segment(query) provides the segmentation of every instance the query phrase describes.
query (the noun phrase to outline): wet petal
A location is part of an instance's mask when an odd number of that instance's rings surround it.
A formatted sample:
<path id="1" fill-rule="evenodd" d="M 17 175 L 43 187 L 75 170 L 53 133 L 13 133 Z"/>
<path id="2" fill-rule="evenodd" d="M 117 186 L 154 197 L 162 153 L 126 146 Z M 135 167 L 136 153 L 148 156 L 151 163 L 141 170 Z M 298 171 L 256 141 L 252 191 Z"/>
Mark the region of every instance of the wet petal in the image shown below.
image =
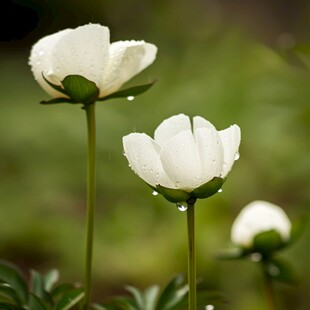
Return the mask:
<path id="1" fill-rule="evenodd" d="M 221 139 L 223 147 L 224 155 L 224 163 L 222 172 L 221 177 L 226 177 L 233 165 L 237 155 L 241 139 L 241 134 L 239 126 L 235 125 L 233 125 L 228 128 L 219 132 Z"/>
<path id="2" fill-rule="evenodd" d="M 196 129 L 201 128 L 209 128 L 215 130 L 216 130 L 215 126 L 213 124 L 202 117 L 198 116 L 194 116 L 196 117 L 193 117 L 193 131 L 195 132 Z"/>
<path id="3" fill-rule="evenodd" d="M 219 177 L 222 171 L 224 158 L 223 157 L 223 149 L 220 136 L 213 126 L 209 128 L 204 127 L 196 129 L 194 133 L 199 154 L 201 163 L 202 176 L 201 174 L 202 184 L 203 184 L 211 180 L 215 177 Z"/>
<path id="4" fill-rule="evenodd" d="M 170 179 L 173 181 L 177 188 L 182 189 L 189 191 L 197 187 L 202 184 L 201 179 L 201 168 L 199 155 L 195 141 L 191 130 L 185 130 L 176 135 L 171 138 L 162 146 L 162 150 L 160 156 L 164 170 Z"/>
<path id="5" fill-rule="evenodd" d="M 160 145 L 162 145 L 168 140 L 172 137 L 183 131 L 187 130 L 191 130 L 191 125 L 190 118 L 187 116 L 183 114 L 179 114 L 166 119 L 159 125 L 155 131 L 154 136 L 155 141 Z"/>
<path id="6" fill-rule="evenodd" d="M 131 167 L 137 175 L 150 185 L 154 187 L 158 184 L 167 187 L 174 188 L 174 184 L 169 179 L 165 173 L 162 167 L 159 155 L 159 148 L 154 141 L 154 140 L 145 134 L 133 133 L 123 137 L 123 145 L 125 154 Z"/>
<path id="7" fill-rule="evenodd" d="M 63 80 L 68 75 L 77 74 L 75 75 L 80 75 L 94 82 L 99 86 L 106 69 L 109 58 L 109 49 L 110 45 L 109 40 L 109 30 L 107 27 L 96 24 L 88 24 L 77 28 L 68 33 L 57 41 L 52 52 L 52 70 L 54 75 L 56 75 L 59 80 Z"/>
<path id="8" fill-rule="evenodd" d="M 56 77 L 52 76 L 54 68 L 53 67 L 53 56 L 55 44 L 63 37 L 70 33 L 73 29 L 66 29 L 45 37 L 41 39 L 32 47 L 29 59 L 29 63 L 34 76 L 37 81 L 44 90 L 53 97 L 63 97 L 63 94 L 55 90 L 46 83 L 42 76 L 42 72 L 46 78 L 55 84 L 60 85 L 60 80 Z"/>
<path id="9" fill-rule="evenodd" d="M 127 81 L 150 65 L 155 59 L 157 51 L 157 47 L 155 45 L 141 41 L 119 41 L 111 44 L 110 49 L 110 57 L 106 72 L 102 78 L 100 84 L 100 97 L 106 96 L 116 91 Z"/>

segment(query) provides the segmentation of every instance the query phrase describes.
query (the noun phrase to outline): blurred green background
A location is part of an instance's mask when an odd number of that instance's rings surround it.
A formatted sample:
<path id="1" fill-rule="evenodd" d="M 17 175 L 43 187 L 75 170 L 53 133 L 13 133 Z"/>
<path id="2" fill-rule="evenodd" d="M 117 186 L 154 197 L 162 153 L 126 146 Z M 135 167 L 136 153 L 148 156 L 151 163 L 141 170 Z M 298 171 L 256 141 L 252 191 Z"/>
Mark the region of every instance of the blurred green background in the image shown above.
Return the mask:
<path id="1" fill-rule="evenodd" d="M 49 98 L 35 82 L 27 63 L 32 44 L 41 37 L 59 30 L 96 21 L 111 28 L 111 41 L 126 39 L 143 39 L 157 45 L 159 50 L 156 62 L 128 84 L 133 86 L 156 78 L 160 81 L 148 92 L 132 101 L 116 100 L 97 104 L 98 146 L 98 186 L 94 260 L 96 301 L 102 301 L 113 294 L 122 292 L 125 283 L 143 288 L 156 283 L 164 286 L 175 273 L 186 272 L 186 215 L 160 197 L 152 196 L 150 189 L 130 170 L 123 154 L 121 138 L 134 130 L 152 135 L 155 128 L 163 119 L 175 114 L 201 115 L 222 129 L 236 122 L 242 129 L 241 157 L 236 163 L 221 193 L 197 204 L 197 239 L 198 275 L 205 279 L 209 288 L 223 292 L 230 303 L 216 309 L 248 310 L 265 309 L 259 267 L 247 261 L 228 262 L 215 260 L 216 251 L 230 246 L 230 230 L 232 222 L 243 206 L 256 199 L 267 200 L 283 207 L 292 220 L 309 213 L 310 130 L 310 72 L 305 69 L 291 50 L 296 45 L 310 41 L 310 3 L 306 1 L 248 1 L 218 1 L 93 0 L 24 0 L 9 1 L 5 0 L 1 3 L 0 142 L 0 257 L 14 262 L 24 269 L 34 268 L 43 271 L 56 267 L 60 269 L 62 281 L 82 281 L 84 258 L 86 147 L 86 128 L 84 112 L 78 107 L 69 105 L 41 106 L 38 101 Z M 300 285 L 296 289 L 280 284 L 276 286 L 283 309 L 308 309 L 310 303 L 309 226 L 298 243 L 281 254 L 293 264 L 300 279 Z"/>

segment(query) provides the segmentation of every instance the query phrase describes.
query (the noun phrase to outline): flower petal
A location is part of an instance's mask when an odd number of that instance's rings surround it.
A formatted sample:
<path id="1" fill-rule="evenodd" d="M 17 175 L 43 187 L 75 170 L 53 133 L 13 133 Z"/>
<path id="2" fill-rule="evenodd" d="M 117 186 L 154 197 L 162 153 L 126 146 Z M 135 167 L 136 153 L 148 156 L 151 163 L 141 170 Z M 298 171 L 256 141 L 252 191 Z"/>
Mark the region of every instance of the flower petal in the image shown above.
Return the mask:
<path id="1" fill-rule="evenodd" d="M 123 145 L 125 154 L 131 167 L 135 173 L 147 183 L 154 187 L 159 184 L 164 187 L 175 188 L 174 185 L 165 173 L 162 167 L 159 155 L 159 148 L 156 144 L 152 138 L 143 133 L 133 133 L 123 137 Z"/>
<path id="2" fill-rule="evenodd" d="M 52 52 L 52 71 L 59 81 L 63 80 L 68 75 L 80 75 L 96 83 L 99 88 L 99 86 L 106 69 L 109 58 L 109 49 L 110 45 L 109 38 L 109 30 L 107 27 L 96 24 L 90 24 L 81 26 L 68 33 L 57 41 Z"/>
<path id="3" fill-rule="evenodd" d="M 199 154 L 200 158 L 202 174 L 201 175 L 202 184 L 203 184 L 211 180 L 215 177 L 220 177 L 223 167 L 224 158 L 223 155 L 223 148 L 220 136 L 214 127 L 206 128 L 202 127 L 197 129 L 196 129 L 194 133 Z"/>
<path id="4" fill-rule="evenodd" d="M 155 131 L 154 136 L 155 141 L 160 145 L 162 145 L 172 137 L 178 134 L 183 131 L 187 130 L 191 130 L 191 125 L 190 118 L 187 116 L 183 114 L 179 114 L 171 117 L 165 120 L 159 125 Z"/>
<path id="5" fill-rule="evenodd" d="M 238 154 L 238 151 L 241 139 L 241 134 L 240 129 L 238 125 L 233 125 L 228 128 L 219 132 L 221 139 L 223 147 L 224 155 L 224 163 L 222 173 L 220 177 L 225 178 L 231 169 Z"/>
<path id="6" fill-rule="evenodd" d="M 193 117 L 193 131 L 195 132 L 196 129 L 201 128 L 209 128 L 215 130 L 216 130 L 215 126 L 213 124 L 202 117 L 198 116 L 194 116 L 196 117 Z"/>
<path id="7" fill-rule="evenodd" d="M 46 36 L 41 39 L 32 47 L 29 59 L 29 64 L 33 73 L 34 77 L 43 89 L 49 94 L 53 97 L 64 97 L 64 95 L 53 88 L 46 83 L 42 76 L 42 72 L 45 77 L 52 82 L 49 76 L 52 72 L 53 68 L 52 65 L 52 61 L 54 49 L 55 44 L 63 37 L 72 31 L 72 29 L 67 29 L 58 32 L 52 35 Z M 60 85 L 59 79 L 56 83 Z"/>
<path id="8" fill-rule="evenodd" d="M 162 146 L 162 150 L 160 154 L 161 161 L 163 166 L 164 170 L 168 176 L 174 183 L 177 188 L 186 190 L 190 191 L 202 184 L 201 179 L 201 170 L 200 159 L 196 144 L 191 130 L 185 130 L 176 135 L 171 138 Z"/>
<path id="9" fill-rule="evenodd" d="M 110 49 L 110 57 L 106 72 L 100 83 L 100 97 L 106 96 L 118 90 L 123 84 L 143 70 L 151 64 L 152 64 L 155 59 L 157 51 L 157 47 L 155 45 L 141 41 L 119 41 L 111 44 Z"/>

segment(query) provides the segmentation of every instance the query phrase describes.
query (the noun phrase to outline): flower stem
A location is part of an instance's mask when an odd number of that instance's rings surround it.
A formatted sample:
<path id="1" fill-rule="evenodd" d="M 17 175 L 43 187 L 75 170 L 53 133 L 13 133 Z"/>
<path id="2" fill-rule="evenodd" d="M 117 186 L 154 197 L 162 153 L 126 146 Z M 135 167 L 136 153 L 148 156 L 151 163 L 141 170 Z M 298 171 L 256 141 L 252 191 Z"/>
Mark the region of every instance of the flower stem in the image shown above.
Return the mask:
<path id="1" fill-rule="evenodd" d="M 88 140 L 87 165 L 87 206 L 86 229 L 86 249 L 85 272 L 85 289 L 84 310 L 90 309 L 91 298 L 92 288 L 92 271 L 93 249 L 94 220 L 95 197 L 96 191 L 95 179 L 96 177 L 95 171 L 96 169 L 96 134 L 95 111 L 95 102 L 86 106 L 85 107 L 86 114 L 87 118 Z"/>
<path id="2" fill-rule="evenodd" d="M 188 278 L 189 290 L 188 309 L 191 310 L 196 310 L 196 260 L 195 237 L 195 204 L 193 203 L 188 202 L 187 215 L 187 220 L 188 242 Z"/>
<path id="3" fill-rule="evenodd" d="M 264 287 L 267 305 L 269 310 L 277 310 L 275 297 L 273 286 L 272 279 L 268 272 L 266 262 L 264 262 L 263 260 L 262 265 L 264 280 Z"/>

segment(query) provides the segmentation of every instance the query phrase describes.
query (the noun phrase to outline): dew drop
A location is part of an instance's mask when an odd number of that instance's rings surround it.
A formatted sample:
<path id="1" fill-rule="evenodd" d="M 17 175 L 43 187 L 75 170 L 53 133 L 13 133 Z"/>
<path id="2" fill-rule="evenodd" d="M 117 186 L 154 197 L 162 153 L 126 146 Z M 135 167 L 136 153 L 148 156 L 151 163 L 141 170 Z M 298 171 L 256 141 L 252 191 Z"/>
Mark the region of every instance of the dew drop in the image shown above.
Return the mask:
<path id="1" fill-rule="evenodd" d="M 205 310 L 214 310 L 215 309 L 214 305 L 209 304 L 211 305 L 206 305 Z"/>
<path id="2" fill-rule="evenodd" d="M 262 257 L 263 256 L 259 253 L 254 253 L 250 255 L 250 259 L 254 262 L 258 262 L 261 261 Z"/>
<path id="3" fill-rule="evenodd" d="M 128 101 L 132 101 L 136 98 L 133 96 L 128 96 L 127 99 Z"/>
<path id="4" fill-rule="evenodd" d="M 157 196 L 158 194 L 158 192 L 157 191 L 153 191 L 152 194 L 153 196 Z"/>
<path id="5" fill-rule="evenodd" d="M 40 50 L 38 54 L 41 56 L 42 56 L 46 53 L 45 52 L 44 50 Z"/>
<path id="6" fill-rule="evenodd" d="M 224 190 L 221 189 L 219 189 L 218 192 L 220 193 Z"/>
<path id="7" fill-rule="evenodd" d="M 177 207 L 179 211 L 183 212 L 187 210 L 187 206 L 185 206 L 181 203 L 177 203 L 176 206 Z"/>
<path id="8" fill-rule="evenodd" d="M 236 152 L 234 160 L 236 161 L 237 160 L 241 157 L 240 156 L 239 152 Z"/>

